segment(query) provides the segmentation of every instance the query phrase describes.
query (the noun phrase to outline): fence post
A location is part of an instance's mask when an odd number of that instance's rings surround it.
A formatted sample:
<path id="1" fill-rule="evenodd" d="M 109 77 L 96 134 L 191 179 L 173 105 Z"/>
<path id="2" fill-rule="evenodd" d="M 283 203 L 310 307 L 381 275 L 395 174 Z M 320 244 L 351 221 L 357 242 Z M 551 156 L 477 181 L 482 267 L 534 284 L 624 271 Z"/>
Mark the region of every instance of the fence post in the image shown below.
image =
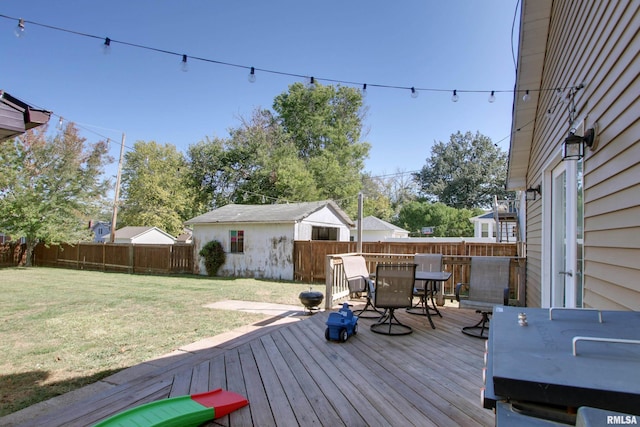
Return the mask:
<path id="1" fill-rule="evenodd" d="M 332 307 L 332 292 L 334 279 L 333 262 L 333 258 L 331 255 L 327 255 L 325 259 L 325 300 L 325 309 L 329 311 Z"/>
<path id="2" fill-rule="evenodd" d="M 135 273 L 134 258 L 134 244 L 129 244 L 129 273 Z"/>

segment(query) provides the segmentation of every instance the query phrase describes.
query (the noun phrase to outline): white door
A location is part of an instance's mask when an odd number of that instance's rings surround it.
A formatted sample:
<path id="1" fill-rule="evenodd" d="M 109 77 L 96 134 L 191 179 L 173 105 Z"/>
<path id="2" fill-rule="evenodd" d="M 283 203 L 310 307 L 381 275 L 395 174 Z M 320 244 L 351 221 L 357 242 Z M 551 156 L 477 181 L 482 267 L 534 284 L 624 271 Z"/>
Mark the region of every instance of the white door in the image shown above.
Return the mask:
<path id="1" fill-rule="evenodd" d="M 552 171 L 551 194 L 551 221 L 550 240 L 551 244 L 550 269 L 550 302 L 552 307 L 577 307 L 579 290 L 577 285 L 580 281 L 581 273 L 578 268 L 578 229 L 577 225 L 578 219 L 578 169 L 576 161 L 563 161 Z"/>

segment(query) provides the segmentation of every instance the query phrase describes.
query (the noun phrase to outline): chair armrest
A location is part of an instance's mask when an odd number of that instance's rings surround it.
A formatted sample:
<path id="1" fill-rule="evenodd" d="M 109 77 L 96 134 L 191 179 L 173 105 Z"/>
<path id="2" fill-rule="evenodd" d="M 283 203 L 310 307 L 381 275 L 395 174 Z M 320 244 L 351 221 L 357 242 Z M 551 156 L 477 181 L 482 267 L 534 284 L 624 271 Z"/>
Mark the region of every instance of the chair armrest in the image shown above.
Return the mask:
<path id="1" fill-rule="evenodd" d="M 456 301 L 460 302 L 460 290 L 463 286 L 467 288 L 468 288 L 468 284 L 461 283 L 457 283 L 455 287 L 455 293 Z"/>
<path id="2" fill-rule="evenodd" d="M 363 275 L 353 275 L 355 276 L 346 277 L 350 292 L 355 293 L 357 293 L 367 291 L 371 288 L 370 284 L 371 280 L 367 277 Z M 363 283 L 364 284 L 360 287 L 362 288 L 353 289 L 351 282 L 357 280 L 357 279 L 361 279 Z"/>

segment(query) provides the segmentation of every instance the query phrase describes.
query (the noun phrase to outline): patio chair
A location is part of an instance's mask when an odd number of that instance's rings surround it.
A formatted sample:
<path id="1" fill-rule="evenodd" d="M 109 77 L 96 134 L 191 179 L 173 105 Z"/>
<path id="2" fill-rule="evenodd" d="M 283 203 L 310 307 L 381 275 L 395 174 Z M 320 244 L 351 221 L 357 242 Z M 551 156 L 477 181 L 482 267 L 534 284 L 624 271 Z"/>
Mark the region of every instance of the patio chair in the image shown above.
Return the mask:
<path id="1" fill-rule="evenodd" d="M 385 312 L 377 322 L 371 326 L 372 332 L 390 335 L 404 335 L 412 333 L 412 328 L 402 323 L 395 317 L 395 308 L 408 308 L 412 306 L 413 293 L 416 265 L 412 263 L 410 264 L 379 264 L 376 269 L 376 280 L 374 300 L 374 305 L 378 308 L 384 308 Z"/>
<path id="2" fill-rule="evenodd" d="M 471 258 L 470 280 L 468 284 L 460 283 L 456 285 L 455 293 L 456 299 L 459 303 L 460 308 L 469 308 L 476 309 L 476 313 L 481 313 L 481 318 L 477 324 L 461 328 L 463 333 L 477 338 L 488 339 L 489 319 L 495 305 L 508 305 L 509 287 L 510 257 L 479 256 Z M 468 297 L 461 297 L 461 291 L 463 287 L 468 288 Z"/>
<path id="3" fill-rule="evenodd" d="M 363 256 L 347 256 L 342 258 L 343 269 L 348 285 L 350 294 L 355 294 L 366 293 L 366 303 L 363 309 L 354 310 L 353 314 L 361 318 L 379 318 L 383 313 L 376 309 L 373 303 L 373 297 L 375 293 L 375 287 L 374 282 L 370 279 L 370 275 L 366 265 L 366 262 Z M 373 314 L 363 314 L 365 313 L 375 313 Z"/>
<path id="4" fill-rule="evenodd" d="M 433 309 L 440 317 L 442 317 L 433 300 L 435 295 L 439 292 L 439 287 L 437 283 L 433 283 L 431 289 L 427 288 L 428 283 L 424 280 L 416 280 L 414 286 L 413 297 L 419 297 L 419 303 L 413 306 L 408 312 L 414 314 L 421 314 L 428 315 L 429 306 L 428 305 L 428 298 L 432 299 Z M 417 253 L 414 257 L 414 262 L 416 265 L 416 271 L 438 272 L 442 270 L 442 254 L 429 254 Z"/>

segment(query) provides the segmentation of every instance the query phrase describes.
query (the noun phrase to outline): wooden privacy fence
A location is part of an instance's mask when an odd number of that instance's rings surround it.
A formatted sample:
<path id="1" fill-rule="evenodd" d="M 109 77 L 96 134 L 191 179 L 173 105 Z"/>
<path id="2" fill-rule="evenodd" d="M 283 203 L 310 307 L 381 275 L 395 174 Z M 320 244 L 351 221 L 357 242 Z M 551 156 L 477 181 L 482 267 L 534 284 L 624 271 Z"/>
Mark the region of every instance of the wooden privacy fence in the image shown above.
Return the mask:
<path id="1" fill-rule="evenodd" d="M 34 251 L 34 265 L 117 272 L 165 274 L 184 273 L 193 273 L 194 263 L 193 245 L 189 244 L 159 245 L 144 245 L 97 243 L 79 243 L 74 245 L 66 244 L 46 246 L 41 244 L 37 245 Z"/>
<path id="2" fill-rule="evenodd" d="M 24 262 L 26 255 L 26 244 L 17 243 L 8 243 L 0 244 L 0 267 L 5 267 L 16 266 Z"/>
<path id="3" fill-rule="evenodd" d="M 402 263 L 413 262 L 415 253 L 408 254 L 386 253 L 341 253 L 343 254 L 326 255 L 325 261 L 328 274 L 325 281 L 326 287 L 325 305 L 327 309 L 332 308 L 336 303 L 344 301 L 349 295 L 348 287 L 342 266 L 342 258 L 347 256 L 360 255 L 364 256 L 369 273 L 375 273 L 377 264 Z M 443 270 L 452 273 L 450 279 L 443 283 L 440 290 L 444 297 L 454 299 L 456 283 L 469 283 L 471 256 L 443 255 Z M 525 306 L 525 283 L 526 258 L 511 256 L 510 271 L 509 300 L 511 305 Z M 485 254 L 476 254 L 475 256 L 488 256 Z M 509 256 L 507 255 L 492 255 L 496 256 Z"/>
<path id="4" fill-rule="evenodd" d="M 501 256 L 514 257 L 518 256 L 518 249 L 516 243 L 493 243 L 457 242 L 362 242 L 362 252 L 366 254 L 408 254 L 412 256 L 416 253 L 437 253 L 446 256 L 460 256 L 464 257 L 477 256 Z M 326 282 L 326 259 L 328 255 L 352 253 L 357 251 L 356 242 L 314 241 L 295 241 L 293 258 L 294 262 L 294 280 L 305 282 Z"/>

